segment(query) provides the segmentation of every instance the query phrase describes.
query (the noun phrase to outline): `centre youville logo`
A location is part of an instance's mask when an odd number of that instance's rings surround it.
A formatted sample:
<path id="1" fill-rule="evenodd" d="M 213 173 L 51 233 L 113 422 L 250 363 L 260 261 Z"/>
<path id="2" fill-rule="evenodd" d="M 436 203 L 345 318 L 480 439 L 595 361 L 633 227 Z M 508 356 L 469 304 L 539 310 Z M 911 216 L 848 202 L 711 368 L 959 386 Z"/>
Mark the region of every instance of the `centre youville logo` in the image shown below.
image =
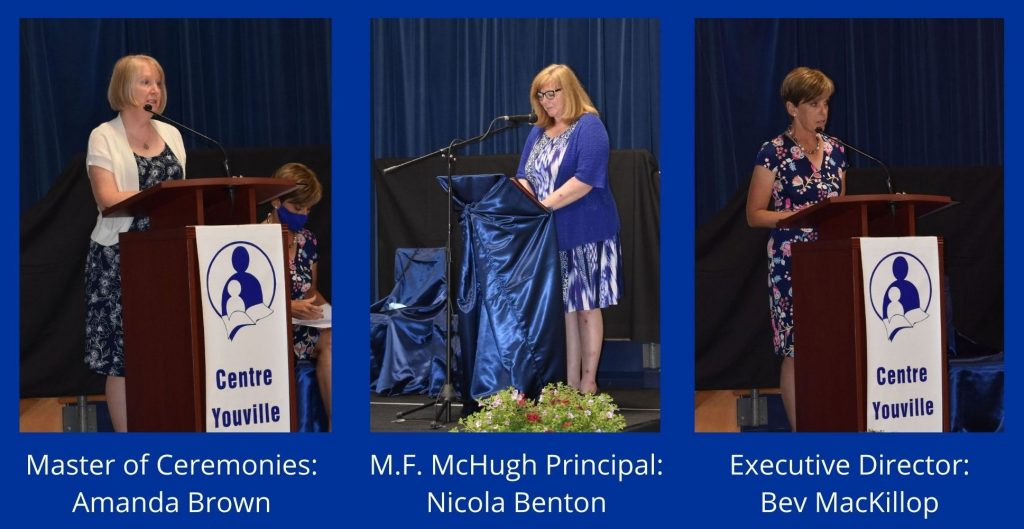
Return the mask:
<path id="1" fill-rule="evenodd" d="M 210 261 L 206 274 L 206 286 L 208 302 L 223 323 L 229 340 L 233 340 L 242 329 L 252 326 L 274 313 L 271 307 L 276 294 L 276 273 L 268 254 L 252 242 L 245 241 L 235 241 L 224 246 L 218 250 Z"/>
<path id="2" fill-rule="evenodd" d="M 876 316 L 884 327 L 887 339 L 892 342 L 901 331 L 911 329 L 929 317 L 928 313 L 933 295 L 931 278 L 928 269 L 920 259 L 911 253 L 899 251 L 886 255 L 877 262 L 872 271 L 869 282 L 869 292 L 872 308 Z"/>

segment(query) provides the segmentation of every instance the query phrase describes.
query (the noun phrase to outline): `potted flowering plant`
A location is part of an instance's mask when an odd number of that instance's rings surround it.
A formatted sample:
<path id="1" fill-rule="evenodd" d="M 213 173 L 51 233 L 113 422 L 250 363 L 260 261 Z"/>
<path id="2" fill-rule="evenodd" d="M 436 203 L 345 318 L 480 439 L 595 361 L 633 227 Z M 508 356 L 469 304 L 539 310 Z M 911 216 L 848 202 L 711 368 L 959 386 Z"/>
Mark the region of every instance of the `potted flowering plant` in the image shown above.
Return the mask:
<path id="1" fill-rule="evenodd" d="M 545 387 L 536 401 L 531 400 L 514 388 L 506 389 L 479 401 L 480 410 L 460 420 L 454 431 L 465 432 L 618 432 L 625 428 L 625 420 L 608 394 L 595 395 L 585 394 L 559 381 Z"/>

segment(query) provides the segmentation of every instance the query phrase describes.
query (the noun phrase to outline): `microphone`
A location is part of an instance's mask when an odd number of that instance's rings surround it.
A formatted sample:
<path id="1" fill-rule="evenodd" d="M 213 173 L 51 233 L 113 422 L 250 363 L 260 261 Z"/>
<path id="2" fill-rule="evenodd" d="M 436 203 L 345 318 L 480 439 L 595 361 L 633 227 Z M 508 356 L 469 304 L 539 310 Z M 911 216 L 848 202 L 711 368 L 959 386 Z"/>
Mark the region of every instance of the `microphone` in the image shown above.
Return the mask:
<path id="1" fill-rule="evenodd" d="M 853 151 L 877 163 L 884 170 L 886 177 L 886 185 L 890 194 L 894 194 L 893 179 L 890 171 L 887 165 L 880 160 L 849 144 L 841 140 L 834 136 L 825 135 L 823 127 L 817 127 L 815 130 L 816 133 L 820 134 L 826 138 L 830 138 Z"/>
<path id="2" fill-rule="evenodd" d="M 508 121 L 514 123 L 528 123 L 533 124 L 538 120 L 538 116 L 532 112 L 531 113 L 522 115 L 507 115 L 501 116 L 497 119 Z"/>
<path id="3" fill-rule="evenodd" d="M 193 129 L 156 112 L 152 109 L 152 105 L 147 104 L 142 108 L 153 115 L 153 119 L 164 122 L 185 130 L 218 147 L 221 151 L 224 158 L 223 162 L 225 173 L 227 177 L 232 177 L 229 167 L 229 160 L 225 149 L 219 142 Z"/>

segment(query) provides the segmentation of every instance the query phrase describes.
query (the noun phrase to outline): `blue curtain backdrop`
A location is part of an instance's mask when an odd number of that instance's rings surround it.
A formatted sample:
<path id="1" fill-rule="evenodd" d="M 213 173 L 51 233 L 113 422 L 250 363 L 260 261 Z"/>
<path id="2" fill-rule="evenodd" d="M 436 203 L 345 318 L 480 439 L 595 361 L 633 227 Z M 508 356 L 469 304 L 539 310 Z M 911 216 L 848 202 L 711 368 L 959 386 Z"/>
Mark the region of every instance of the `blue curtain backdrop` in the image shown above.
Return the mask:
<path id="1" fill-rule="evenodd" d="M 843 20 L 697 20 L 695 25 L 696 51 L 695 93 L 696 145 L 696 225 L 704 224 L 738 191 L 746 189 L 760 144 L 783 131 L 789 122 L 778 92 L 783 78 L 792 68 L 803 65 L 823 70 L 837 85 L 831 103 L 828 131 L 895 167 L 1003 165 L 1003 20 L 916 19 L 912 20 L 847 19 Z M 873 163 L 853 154 L 853 165 L 870 167 Z"/>
<path id="2" fill-rule="evenodd" d="M 660 93 L 658 20 L 648 19 L 376 19 L 371 25 L 372 75 L 371 79 L 373 158 L 425 155 L 446 145 L 454 138 L 467 138 L 481 133 L 495 116 L 530 113 L 529 86 L 535 74 L 550 63 L 563 63 L 572 67 L 590 95 L 608 129 L 612 149 L 648 149 L 658 158 L 659 102 Z M 521 151 L 529 127 L 520 127 L 517 133 L 506 133 L 464 150 L 462 154 L 513 154 Z"/>
<path id="3" fill-rule="evenodd" d="M 159 20 L 29 19 L 21 20 L 21 206 L 23 211 L 41 198 L 74 155 L 85 150 L 90 130 L 115 115 L 107 103 L 106 92 L 114 63 L 120 56 L 139 53 L 154 56 L 164 67 L 169 98 L 165 114 L 220 141 L 227 149 L 272 146 L 324 145 L 330 142 L 330 20 L 289 19 L 163 19 Z M 212 148 L 183 131 L 187 149 Z"/>

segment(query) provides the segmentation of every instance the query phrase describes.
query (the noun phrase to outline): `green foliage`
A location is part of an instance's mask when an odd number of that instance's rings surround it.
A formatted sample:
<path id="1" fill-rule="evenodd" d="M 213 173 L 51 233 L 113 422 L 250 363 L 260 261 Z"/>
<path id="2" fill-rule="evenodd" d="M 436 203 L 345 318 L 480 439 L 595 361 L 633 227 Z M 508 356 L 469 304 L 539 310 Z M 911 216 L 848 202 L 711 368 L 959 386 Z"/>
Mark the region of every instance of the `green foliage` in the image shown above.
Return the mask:
<path id="1" fill-rule="evenodd" d="M 545 386 L 537 402 L 530 400 L 514 388 L 509 388 L 479 401 L 481 409 L 467 417 L 460 419 L 457 427 L 451 431 L 470 432 L 619 432 L 625 428 L 625 420 L 610 396 L 606 394 L 593 395 L 582 393 L 562 382 Z"/>

